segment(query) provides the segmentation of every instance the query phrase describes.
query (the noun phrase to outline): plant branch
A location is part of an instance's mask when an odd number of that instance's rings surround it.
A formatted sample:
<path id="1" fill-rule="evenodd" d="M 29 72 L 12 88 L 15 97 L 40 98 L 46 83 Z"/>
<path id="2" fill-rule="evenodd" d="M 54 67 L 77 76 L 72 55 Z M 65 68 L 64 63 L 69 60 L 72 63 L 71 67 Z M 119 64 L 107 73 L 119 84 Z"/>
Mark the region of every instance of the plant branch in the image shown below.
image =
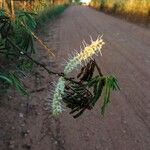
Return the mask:
<path id="1" fill-rule="evenodd" d="M 100 76 L 104 76 L 103 75 L 100 68 L 99 67 L 96 62 L 94 58 L 94 62 L 97 70 Z"/>
<path id="2" fill-rule="evenodd" d="M 32 32 L 21 20 L 21 23 L 26 30 L 30 32 L 33 37 L 38 41 L 40 45 L 44 47 L 44 49 L 45 49 L 49 52 L 50 52 L 53 57 L 55 57 L 55 56 L 52 51 L 52 50 L 47 47 L 43 42 L 43 41 L 36 36 L 34 32 Z"/>
<path id="3" fill-rule="evenodd" d="M 80 83 L 76 81 L 71 78 L 69 78 L 65 77 L 64 73 L 60 73 L 49 70 L 44 64 L 40 63 L 39 62 L 35 60 L 30 56 L 26 53 L 22 52 L 22 51 L 18 46 L 13 43 L 11 39 L 8 38 L 8 40 L 14 48 L 15 48 L 20 52 L 20 56 L 21 55 L 27 56 L 26 57 L 37 65 L 41 67 L 49 73 L 47 74 L 51 74 L 61 76 L 65 78 L 65 80 L 69 81 L 76 84 L 78 84 Z"/>

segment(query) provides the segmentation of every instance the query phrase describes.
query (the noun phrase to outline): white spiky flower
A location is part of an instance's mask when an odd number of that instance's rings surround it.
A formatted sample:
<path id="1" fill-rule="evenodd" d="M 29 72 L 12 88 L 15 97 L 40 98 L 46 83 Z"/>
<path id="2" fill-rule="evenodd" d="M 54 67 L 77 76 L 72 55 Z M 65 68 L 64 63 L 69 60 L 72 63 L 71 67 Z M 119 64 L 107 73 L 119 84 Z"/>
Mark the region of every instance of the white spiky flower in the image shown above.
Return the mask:
<path id="1" fill-rule="evenodd" d="M 65 81 L 64 77 L 60 77 L 58 80 L 58 82 L 55 89 L 52 103 L 52 107 L 53 115 L 57 116 L 58 115 L 62 112 L 61 104 L 62 98 L 63 93 L 64 95 Z"/>
<path id="2" fill-rule="evenodd" d="M 81 52 L 76 54 L 76 56 L 75 56 L 71 59 L 70 59 L 65 67 L 64 72 L 64 74 L 67 74 L 74 70 L 74 67 L 75 69 L 78 65 L 82 64 L 82 62 L 87 60 L 88 58 L 92 58 L 93 55 L 99 52 L 100 52 L 101 55 L 101 52 L 102 46 L 105 44 L 102 38 L 100 37 L 99 37 L 95 40 L 97 41 L 93 41 L 91 38 L 91 45 L 87 45 L 84 41 L 83 43 L 84 47 L 83 51 L 82 49 Z"/>
<path id="3" fill-rule="evenodd" d="M 66 65 L 64 70 L 64 74 L 65 76 L 74 70 L 77 66 L 82 64 L 83 61 L 87 62 L 86 61 L 90 58 L 92 58 L 92 56 L 97 54 L 99 51 L 101 55 L 101 52 L 102 46 L 105 44 L 102 38 L 103 37 L 99 37 L 95 40 L 97 41 L 93 41 L 91 37 L 91 45 L 86 44 L 88 43 L 83 42 L 84 49 L 82 51 L 82 48 L 80 53 L 76 53 L 76 55 L 68 61 Z M 60 77 L 57 84 L 55 89 L 53 98 L 52 107 L 53 115 L 59 115 L 62 111 L 61 103 L 62 99 L 62 95 L 64 94 L 65 85 L 65 81 L 64 77 Z"/>

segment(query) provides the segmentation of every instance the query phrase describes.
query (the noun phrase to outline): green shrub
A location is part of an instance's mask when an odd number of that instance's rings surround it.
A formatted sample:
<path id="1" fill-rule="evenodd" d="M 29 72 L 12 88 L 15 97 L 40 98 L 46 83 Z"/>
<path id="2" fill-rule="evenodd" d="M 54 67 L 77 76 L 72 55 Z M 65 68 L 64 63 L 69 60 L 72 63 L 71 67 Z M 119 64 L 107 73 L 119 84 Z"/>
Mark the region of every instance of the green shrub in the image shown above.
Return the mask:
<path id="1" fill-rule="evenodd" d="M 47 20 L 53 18 L 63 12 L 66 7 L 65 5 L 57 5 L 59 6 L 55 6 L 48 8 L 48 7 L 42 11 L 38 14 L 36 14 L 32 12 L 28 12 L 21 10 L 17 10 L 15 13 L 15 19 L 14 19 L 7 15 L 5 11 L 3 10 L 0 11 L 0 58 L 1 62 L 0 67 L 0 92 L 3 89 L 8 90 L 6 89 L 10 86 L 14 86 L 19 91 L 23 94 L 27 94 L 26 90 L 20 80 L 20 73 L 23 71 L 30 71 L 33 67 L 33 61 L 27 58 L 24 54 L 26 54 L 30 56 L 31 54 L 35 53 L 34 46 L 34 40 L 35 36 L 34 31 L 35 31 L 37 27 L 41 27 L 42 24 Z"/>
<path id="2" fill-rule="evenodd" d="M 40 13 L 36 16 L 36 20 L 37 24 L 39 27 L 43 25 L 45 22 L 46 21 L 49 19 L 51 19 L 57 16 L 63 12 L 67 6 L 68 5 L 58 5 L 56 6 L 49 7 L 45 8 L 42 12 L 38 12 Z"/>

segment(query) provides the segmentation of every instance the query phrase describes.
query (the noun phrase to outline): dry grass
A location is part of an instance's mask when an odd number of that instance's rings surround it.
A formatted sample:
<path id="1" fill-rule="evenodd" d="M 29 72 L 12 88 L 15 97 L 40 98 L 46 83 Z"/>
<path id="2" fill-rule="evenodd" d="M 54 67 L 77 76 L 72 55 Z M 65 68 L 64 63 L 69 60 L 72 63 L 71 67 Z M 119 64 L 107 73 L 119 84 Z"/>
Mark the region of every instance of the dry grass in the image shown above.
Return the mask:
<path id="1" fill-rule="evenodd" d="M 108 12 L 120 14 L 122 14 L 126 16 L 131 20 L 137 20 L 143 22 L 143 19 L 145 23 L 150 22 L 150 0 L 92 0 L 90 4 L 90 6 L 94 7 L 95 8 L 100 9 L 100 8 Z"/>
<path id="2" fill-rule="evenodd" d="M 120 11 L 130 14 L 135 14 L 144 16 L 148 16 L 150 12 L 150 0 L 106 0 L 106 7 L 110 9 L 117 9 L 115 10 Z"/>

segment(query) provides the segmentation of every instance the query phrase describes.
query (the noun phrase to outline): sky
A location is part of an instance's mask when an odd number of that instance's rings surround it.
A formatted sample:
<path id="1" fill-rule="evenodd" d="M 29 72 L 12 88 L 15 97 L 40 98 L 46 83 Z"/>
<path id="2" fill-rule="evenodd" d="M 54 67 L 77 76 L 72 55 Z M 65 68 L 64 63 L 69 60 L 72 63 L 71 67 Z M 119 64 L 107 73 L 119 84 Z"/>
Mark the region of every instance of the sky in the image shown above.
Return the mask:
<path id="1" fill-rule="evenodd" d="M 88 3 L 92 0 L 81 0 L 81 2 L 85 2 Z"/>

